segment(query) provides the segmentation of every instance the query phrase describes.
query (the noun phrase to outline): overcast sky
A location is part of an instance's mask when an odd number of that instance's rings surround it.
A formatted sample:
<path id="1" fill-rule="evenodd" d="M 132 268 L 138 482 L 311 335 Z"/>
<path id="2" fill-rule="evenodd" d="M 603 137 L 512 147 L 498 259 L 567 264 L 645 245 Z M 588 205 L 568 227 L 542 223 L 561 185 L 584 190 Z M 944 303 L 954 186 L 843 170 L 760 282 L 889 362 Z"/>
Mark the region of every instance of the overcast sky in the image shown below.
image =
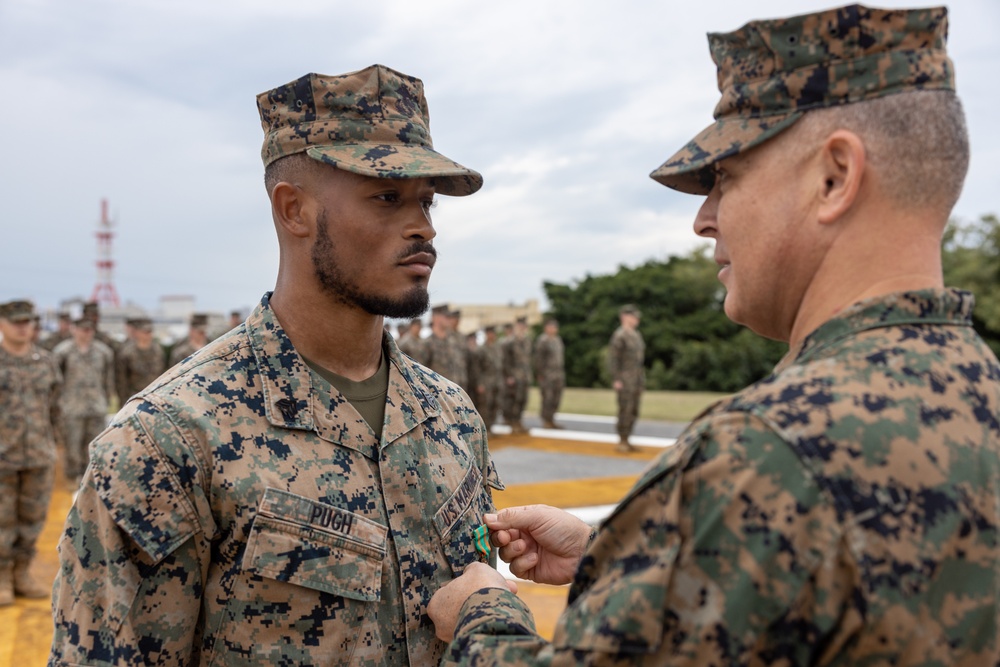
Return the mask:
<path id="1" fill-rule="evenodd" d="M 543 281 L 566 282 L 688 252 L 700 242 L 690 228 L 701 198 L 672 192 L 647 175 L 707 124 L 719 95 L 705 34 L 736 29 L 748 20 L 795 14 L 837 6 L 817 0 L 728 0 L 674 1 L 508 0 L 486 3 L 450 0 L 339 2 L 335 0 L 0 0 L 0 79 L 7 96 L 0 104 L 3 149 L 0 301 L 26 296 L 45 309 L 70 296 L 89 297 L 96 281 L 96 223 L 105 197 L 116 221 L 115 283 L 121 298 L 153 311 L 161 295 L 195 295 L 199 309 L 221 311 L 250 307 L 275 284 L 277 247 L 263 183 L 256 95 L 312 71 L 336 75 L 380 63 L 424 80 L 436 149 L 485 175 L 485 186 L 470 198 L 441 197 L 434 211 L 439 259 L 431 281 L 432 302 L 504 303 L 544 298 Z M 949 50 L 968 117 L 973 150 L 970 174 L 954 215 L 969 221 L 1000 210 L 1000 135 L 997 131 L 1000 5 L 996 0 L 956 0 L 951 7 Z M 883 0 L 875 6 L 911 6 L 908 2 Z"/>

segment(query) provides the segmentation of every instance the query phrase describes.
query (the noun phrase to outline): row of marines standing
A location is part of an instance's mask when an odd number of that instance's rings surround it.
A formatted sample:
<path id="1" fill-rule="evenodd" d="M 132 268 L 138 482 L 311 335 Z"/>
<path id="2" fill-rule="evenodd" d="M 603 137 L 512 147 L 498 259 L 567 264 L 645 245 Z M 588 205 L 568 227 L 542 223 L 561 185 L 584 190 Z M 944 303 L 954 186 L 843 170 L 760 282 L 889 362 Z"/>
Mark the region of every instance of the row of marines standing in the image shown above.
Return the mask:
<path id="1" fill-rule="evenodd" d="M 200 313 L 192 317 L 189 335 L 168 352 L 153 338 L 152 321 L 145 317 L 127 321 L 127 340 L 120 342 L 97 329 L 99 314 L 97 303 L 85 303 L 81 317 L 74 319 L 65 313 L 60 315 L 60 329 L 41 339 L 38 317 L 30 300 L 14 300 L 0 305 L 0 403 L 4 408 L 0 417 L 0 606 L 11 605 L 16 597 L 46 598 L 51 591 L 31 577 L 30 568 L 50 501 L 61 448 L 63 473 L 70 485 L 77 485 L 88 463 L 88 444 L 104 429 L 113 398 L 120 404 L 155 380 L 165 370 L 207 343 L 207 318 Z"/>
<path id="2" fill-rule="evenodd" d="M 485 327 L 483 344 L 479 344 L 476 332 L 463 335 L 457 331 L 461 313 L 443 305 L 432 308 L 430 336 L 421 339 L 422 321 L 413 319 L 397 341 L 401 351 L 461 386 L 472 399 L 488 429 L 502 418 L 514 434 L 526 433 L 522 419 L 532 378 L 537 381 L 542 397 L 541 415 L 543 428 L 559 428 L 554 419 L 565 384 L 564 349 L 555 319 L 545 321 L 543 332 L 533 344 L 528 334 L 527 320 L 523 317 L 503 326 L 503 337 L 499 336 L 498 327 Z"/>

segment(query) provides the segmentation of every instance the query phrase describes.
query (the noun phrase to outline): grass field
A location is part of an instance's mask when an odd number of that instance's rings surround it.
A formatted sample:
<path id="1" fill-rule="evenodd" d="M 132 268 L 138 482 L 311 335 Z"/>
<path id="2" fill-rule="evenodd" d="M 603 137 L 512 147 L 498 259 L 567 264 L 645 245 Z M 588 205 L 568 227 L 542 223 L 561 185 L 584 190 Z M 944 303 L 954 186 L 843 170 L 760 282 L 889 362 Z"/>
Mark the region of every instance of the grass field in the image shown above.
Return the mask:
<path id="1" fill-rule="evenodd" d="M 647 391 L 643 393 L 640 405 L 640 419 L 663 421 L 688 422 L 708 405 L 726 396 L 724 393 L 695 392 Z M 565 413 L 610 416 L 617 416 L 617 405 L 614 391 L 610 389 L 595 389 L 567 388 L 564 393 L 559 411 Z M 538 413 L 540 402 L 538 389 L 532 386 L 526 410 L 529 413 Z"/>

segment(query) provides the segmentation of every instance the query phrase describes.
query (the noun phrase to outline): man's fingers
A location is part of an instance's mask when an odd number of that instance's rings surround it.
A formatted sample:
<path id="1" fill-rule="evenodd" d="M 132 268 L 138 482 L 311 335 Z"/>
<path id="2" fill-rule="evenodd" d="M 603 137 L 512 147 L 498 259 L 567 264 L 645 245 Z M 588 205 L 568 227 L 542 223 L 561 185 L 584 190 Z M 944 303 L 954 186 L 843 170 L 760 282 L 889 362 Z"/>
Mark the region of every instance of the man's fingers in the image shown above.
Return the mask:
<path id="1" fill-rule="evenodd" d="M 509 561 L 510 570 L 516 577 L 529 580 L 533 580 L 533 570 L 538 563 L 538 558 L 536 553 L 530 553 L 520 557 Z"/>
<path id="2" fill-rule="evenodd" d="M 506 508 L 494 514 L 486 514 L 483 519 L 491 531 L 516 529 L 523 530 L 529 530 L 536 521 L 540 513 L 548 509 L 546 505 L 530 505 L 525 506 Z"/>
<path id="3" fill-rule="evenodd" d="M 526 553 L 529 549 L 526 541 L 522 539 L 520 540 L 514 540 L 504 547 L 500 548 L 499 553 L 501 559 L 505 562 L 509 563 L 514 559 Z"/>

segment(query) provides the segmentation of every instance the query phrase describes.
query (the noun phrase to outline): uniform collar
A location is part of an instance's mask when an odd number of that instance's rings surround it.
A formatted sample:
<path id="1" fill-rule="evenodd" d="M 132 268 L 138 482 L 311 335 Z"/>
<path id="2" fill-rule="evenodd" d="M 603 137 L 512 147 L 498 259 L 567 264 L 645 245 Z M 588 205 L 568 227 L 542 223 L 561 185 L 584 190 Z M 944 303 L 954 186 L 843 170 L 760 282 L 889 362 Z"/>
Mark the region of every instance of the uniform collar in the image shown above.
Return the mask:
<path id="1" fill-rule="evenodd" d="M 780 372 L 789 365 L 807 360 L 819 353 L 830 344 L 870 329 L 909 324 L 942 324 L 964 326 L 972 326 L 973 294 L 955 289 L 925 289 L 878 296 L 858 302 L 838 313 L 807 336 L 796 346 L 790 349 L 776 367 L 774 372 Z"/>
<path id="2" fill-rule="evenodd" d="M 349 447 L 375 457 L 380 443 L 375 443 L 374 434 L 358 413 L 336 389 L 312 373 L 282 328 L 269 304 L 271 292 L 267 292 L 247 319 L 247 334 L 259 371 L 262 384 L 265 416 L 274 427 L 314 431 L 323 439 Z M 383 342 L 389 361 L 389 380 L 382 443 L 389 443 L 401 437 L 428 419 L 441 414 L 441 408 L 413 362 L 400 353 L 391 336 L 383 335 Z"/>

